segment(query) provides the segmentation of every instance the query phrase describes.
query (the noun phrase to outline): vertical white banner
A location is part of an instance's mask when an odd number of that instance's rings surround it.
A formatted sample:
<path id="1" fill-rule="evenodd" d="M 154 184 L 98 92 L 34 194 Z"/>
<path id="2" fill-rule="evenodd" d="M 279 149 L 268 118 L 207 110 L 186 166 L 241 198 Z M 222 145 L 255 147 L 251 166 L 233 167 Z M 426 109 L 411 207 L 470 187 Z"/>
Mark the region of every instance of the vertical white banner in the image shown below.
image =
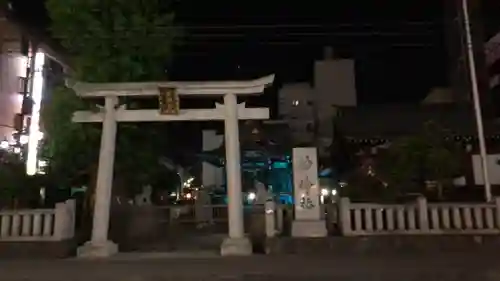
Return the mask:
<path id="1" fill-rule="evenodd" d="M 293 148 L 293 169 L 294 191 L 295 220 L 318 220 L 321 218 L 320 213 L 320 193 L 318 177 L 317 149 L 314 147 L 308 147 L 304 148 Z"/>

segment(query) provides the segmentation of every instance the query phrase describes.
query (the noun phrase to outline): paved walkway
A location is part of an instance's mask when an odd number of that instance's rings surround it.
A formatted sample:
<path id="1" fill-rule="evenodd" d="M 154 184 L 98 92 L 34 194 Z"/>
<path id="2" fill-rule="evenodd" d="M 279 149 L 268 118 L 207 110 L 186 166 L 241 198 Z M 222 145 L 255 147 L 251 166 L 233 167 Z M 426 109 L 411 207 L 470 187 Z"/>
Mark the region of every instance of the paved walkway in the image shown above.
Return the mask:
<path id="1" fill-rule="evenodd" d="M 391 257 L 365 257 L 337 258 L 302 256 L 257 256 L 237 258 L 208 257 L 196 258 L 188 257 L 166 258 L 161 256 L 117 258 L 105 260 L 78 260 L 26 261 L 1 261 L 0 266 L 0 281 L 8 281 L 119 281 L 210 280 L 246 280 L 250 281 L 279 280 L 288 281 L 303 280 L 312 281 L 316 280 L 411 281 L 415 280 L 434 281 L 458 280 L 463 281 L 487 281 L 500 280 L 500 260 L 489 257 L 462 255 L 455 255 L 411 258 Z"/>

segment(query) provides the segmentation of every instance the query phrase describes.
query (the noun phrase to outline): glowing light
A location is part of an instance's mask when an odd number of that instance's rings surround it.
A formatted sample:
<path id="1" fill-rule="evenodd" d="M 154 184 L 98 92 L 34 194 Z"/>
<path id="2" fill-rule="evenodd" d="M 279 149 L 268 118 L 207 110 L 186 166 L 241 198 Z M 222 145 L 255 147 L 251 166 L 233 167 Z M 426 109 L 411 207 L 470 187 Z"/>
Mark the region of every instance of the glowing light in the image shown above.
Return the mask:
<path id="1" fill-rule="evenodd" d="M 22 55 L 17 58 L 18 68 L 18 77 L 22 77 L 25 78 L 27 73 L 26 72 L 28 66 L 29 68 L 28 61 L 28 57 Z"/>
<path id="2" fill-rule="evenodd" d="M 328 189 L 324 188 L 321 190 L 321 195 L 323 196 L 327 196 L 329 193 Z"/>
<path id="3" fill-rule="evenodd" d="M 4 140 L 0 142 L 0 148 L 3 149 L 8 149 L 10 145 L 8 141 Z"/>
<path id="4" fill-rule="evenodd" d="M 29 141 L 29 136 L 25 135 L 21 135 L 20 138 L 20 143 L 23 145 L 27 144 Z"/>
<path id="5" fill-rule="evenodd" d="M 32 89 L 31 96 L 33 100 L 33 107 L 31 115 L 31 121 L 29 130 L 30 134 L 29 133 L 28 152 L 26 166 L 28 175 L 32 175 L 36 174 L 38 161 L 37 162 L 38 153 L 38 149 L 40 138 L 40 133 L 39 129 L 40 110 L 42 98 L 44 84 L 43 69 L 45 61 L 45 55 L 39 52 L 35 56 L 34 70 L 32 83 L 33 83 Z"/>
<path id="6" fill-rule="evenodd" d="M 40 187 L 39 193 L 42 200 L 45 200 L 46 196 L 46 189 L 42 187 L 41 189 Z"/>
<path id="7" fill-rule="evenodd" d="M 185 195 L 187 199 L 191 199 L 192 198 L 192 194 L 190 193 L 188 193 Z"/>
<path id="8" fill-rule="evenodd" d="M 185 181 L 183 185 L 188 188 L 191 187 L 192 182 L 194 181 L 194 177 L 193 177 L 189 178 L 189 179 Z"/>
<path id="9" fill-rule="evenodd" d="M 331 194 L 334 196 L 338 195 L 337 194 L 337 190 L 333 189 L 332 188 Z"/>
<path id="10" fill-rule="evenodd" d="M 22 106 L 22 104 L 24 99 L 23 95 L 19 94 L 17 95 L 16 96 L 17 102 L 20 109 Z"/>
<path id="11" fill-rule="evenodd" d="M 247 196 L 248 200 L 251 201 L 255 200 L 256 198 L 256 193 L 252 192 L 250 192 Z"/>

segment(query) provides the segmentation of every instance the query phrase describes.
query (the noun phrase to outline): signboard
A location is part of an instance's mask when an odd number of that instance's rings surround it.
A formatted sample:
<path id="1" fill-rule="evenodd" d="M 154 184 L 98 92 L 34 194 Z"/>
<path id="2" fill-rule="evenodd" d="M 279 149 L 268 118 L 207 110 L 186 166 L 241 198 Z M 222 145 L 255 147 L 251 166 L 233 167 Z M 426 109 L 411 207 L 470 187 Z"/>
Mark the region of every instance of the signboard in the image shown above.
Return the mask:
<path id="1" fill-rule="evenodd" d="M 179 113 L 180 107 L 180 103 L 178 94 L 176 89 L 174 88 L 159 88 L 159 108 L 160 114 L 165 115 L 178 115 Z"/>
<path id="2" fill-rule="evenodd" d="M 294 188 L 295 220 L 320 220 L 320 191 L 318 177 L 317 148 L 312 147 L 308 147 L 306 148 L 293 148 L 293 174 Z"/>

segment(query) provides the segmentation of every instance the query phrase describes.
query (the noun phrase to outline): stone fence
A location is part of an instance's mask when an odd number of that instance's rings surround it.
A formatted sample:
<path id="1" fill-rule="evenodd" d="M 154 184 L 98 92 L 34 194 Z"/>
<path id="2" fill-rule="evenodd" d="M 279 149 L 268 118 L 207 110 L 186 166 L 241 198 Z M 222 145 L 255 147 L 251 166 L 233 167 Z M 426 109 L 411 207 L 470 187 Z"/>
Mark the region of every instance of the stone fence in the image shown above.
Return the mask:
<path id="1" fill-rule="evenodd" d="M 69 200 L 65 202 L 57 203 L 54 209 L 10 210 L 0 211 L 0 242 L 5 241 L 13 242 L 34 241 L 59 241 L 68 240 L 74 237 L 75 225 L 75 200 Z"/>
<path id="2" fill-rule="evenodd" d="M 158 208 L 167 210 L 169 215 L 169 221 L 186 222 L 191 222 L 200 223 L 207 222 L 211 223 L 218 222 L 223 222 L 227 221 L 227 205 L 222 204 L 204 205 L 193 205 L 184 205 L 162 206 Z"/>
<path id="3" fill-rule="evenodd" d="M 471 203 L 467 204 L 455 203 L 428 203 L 425 198 L 418 198 L 415 203 L 403 204 L 387 204 L 353 203 L 347 198 L 342 198 L 338 206 L 339 214 L 339 226 L 343 236 L 390 235 L 422 235 L 445 234 L 474 234 L 479 235 L 500 233 L 500 197 L 492 203 Z"/>
<path id="4" fill-rule="evenodd" d="M 321 205 L 320 213 L 325 221 L 330 234 L 339 233 L 343 236 L 392 235 L 411 235 L 466 234 L 480 235 L 487 234 L 500 234 L 500 197 L 493 203 L 428 203 L 425 198 L 418 198 L 415 202 L 404 204 L 353 203 L 347 198 L 341 198 L 338 204 L 328 205 Z M 289 227 L 293 218 L 293 206 L 287 205 L 282 205 L 269 200 L 265 205 L 253 205 L 245 206 L 245 216 L 253 222 L 259 214 L 264 216 L 262 228 L 267 237 L 289 235 Z M 167 211 L 163 222 L 171 222 L 200 224 L 227 223 L 227 205 L 186 205 L 184 206 L 167 206 L 155 207 Z"/>

